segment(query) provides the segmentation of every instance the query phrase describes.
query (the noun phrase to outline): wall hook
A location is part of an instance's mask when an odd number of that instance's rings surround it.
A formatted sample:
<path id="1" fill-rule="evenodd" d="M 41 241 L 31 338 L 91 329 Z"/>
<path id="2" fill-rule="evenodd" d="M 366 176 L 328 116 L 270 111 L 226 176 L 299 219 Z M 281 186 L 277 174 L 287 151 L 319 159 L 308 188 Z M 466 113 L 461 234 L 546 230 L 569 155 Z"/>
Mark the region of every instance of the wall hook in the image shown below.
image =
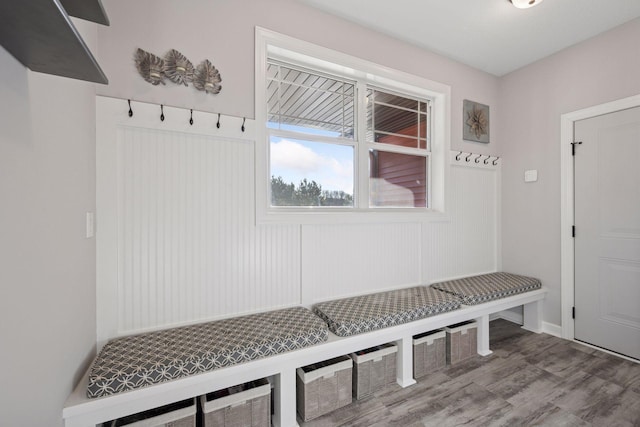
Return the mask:
<path id="1" fill-rule="evenodd" d="M 216 124 L 216 127 L 219 128 L 220 128 L 220 116 L 221 116 L 219 112 L 218 115 L 218 120 Z"/>
<path id="2" fill-rule="evenodd" d="M 469 153 L 467 157 L 466 155 L 465 161 L 468 162 L 470 161 L 470 157 L 474 154 L 473 153 Z"/>
<path id="3" fill-rule="evenodd" d="M 160 118 L 162 122 L 163 120 L 164 122 L 165 118 L 163 110 L 163 106 L 161 103 L 161 113 Z"/>
<path id="4" fill-rule="evenodd" d="M 500 157 L 498 157 L 491 163 L 494 165 L 496 165 L 498 160 Z"/>
<path id="5" fill-rule="evenodd" d="M 457 162 L 458 161 L 460 160 L 460 157 L 463 152 L 461 150 L 458 155 L 457 154 L 455 158 Z"/>
<path id="6" fill-rule="evenodd" d="M 474 160 L 474 161 L 476 164 L 479 163 L 479 158 L 483 156 L 482 155 L 478 155 Z"/>
<path id="7" fill-rule="evenodd" d="M 489 155 L 483 162 L 486 166 L 488 164 L 488 160 L 492 157 Z"/>
<path id="8" fill-rule="evenodd" d="M 192 125 L 193 125 L 194 122 L 193 117 L 193 109 L 191 109 L 190 112 L 190 117 L 189 124 Z"/>
<path id="9" fill-rule="evenodd" d="M 128 116 L 131 117 L 133 116 L 133 112 L 131 106 L 131 100 L 128 100 L 129 111 L 128 112 Z"/>
<path id="10" fill-rule="evenodd" d="M 241 131 L 244 132 L 245 132 L 245 127 L 246 117 L 243 117 L 243 122 L 241 127 Z"/>

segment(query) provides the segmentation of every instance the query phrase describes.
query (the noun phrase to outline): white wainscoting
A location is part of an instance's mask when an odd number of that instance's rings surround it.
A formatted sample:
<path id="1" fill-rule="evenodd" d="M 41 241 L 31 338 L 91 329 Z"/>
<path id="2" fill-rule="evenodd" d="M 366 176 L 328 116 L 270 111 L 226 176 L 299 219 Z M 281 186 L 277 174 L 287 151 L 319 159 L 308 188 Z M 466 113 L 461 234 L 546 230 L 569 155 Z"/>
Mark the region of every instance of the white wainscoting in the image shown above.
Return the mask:
<path id="1" fill-rule="evenodd" d="M 217 115 L 201 113 L 194 117 L 194 126 L 188 125 L 189 111 L 164 107 L 165 122 L 159 120 L 159 106 L 133 103 L 134 117 L 127 117 L 127 101 L 98 97 L 98 113 L 98 329 L 100 342 L 113 337 L 157 328 L 300 304 L 300 227 L 296 225 L 275 225 L 255 226 L 254 165 L 253 125 L 247 120 L 245 133 L 241 132 L 241 120 L 222 116 L 220 129 L 216 128 Z"/>
<path id="2" fill-rule="evenodd" d="M 391 224 L 304 225 L 302 231 L 302 277 L 304 305 L 331 299 L 339 296 L 350 296 L 417 284 L 421 283 L 421 258 L 420 247 L 421 224 L 417 223 L 397 223 Z"/>
<path id="3" fill-rule="evenodd" d="M 499 165 L 481 166 L 451 160 L 446 220 L 416 222 L 351 224 L 259 224 L 255 223 L 255 144 L 253 120 L 246 120 L 246 132 L 239 131 L 243 119 L 222 116 L 219 130 L 215 125 L 218 115 L 194 112 L 194 125 L 189 125 L 190 110 L 164 107 L 165 121 L 159 121 L 160 106 L 133 102 L 134 115 L 129 119 L 127 101 L 97 96 L 97 150 L 98 344 L 116 336 L 300 304 L 307 305 L 323 300 L 421 284 L 498 270 Z"/>

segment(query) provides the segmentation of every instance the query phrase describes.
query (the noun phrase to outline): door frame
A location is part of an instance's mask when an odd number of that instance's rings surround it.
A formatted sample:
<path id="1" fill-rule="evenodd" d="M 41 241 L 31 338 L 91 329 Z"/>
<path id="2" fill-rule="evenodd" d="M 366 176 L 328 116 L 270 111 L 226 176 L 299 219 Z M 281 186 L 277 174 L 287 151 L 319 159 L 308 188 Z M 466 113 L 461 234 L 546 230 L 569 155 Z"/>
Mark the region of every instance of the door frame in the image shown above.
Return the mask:
<path id="1" fill-rule="evenodd" d="M 560 152 L 561 164 L 561 294 L 561 337 L 573 341 L 575 337 L 575 325 L 571 310 L 574 306 L 574 292 L 575 288 L 574 265 L 575 261 L 574 242 L 572 235 L 572 227 L 574 223 L 574 168 L 571 144 L 574 140 L 574 122 L 621 110 L 632 108 L 640 106 L 640 94 L 564 114 L 561 115 Z"/>

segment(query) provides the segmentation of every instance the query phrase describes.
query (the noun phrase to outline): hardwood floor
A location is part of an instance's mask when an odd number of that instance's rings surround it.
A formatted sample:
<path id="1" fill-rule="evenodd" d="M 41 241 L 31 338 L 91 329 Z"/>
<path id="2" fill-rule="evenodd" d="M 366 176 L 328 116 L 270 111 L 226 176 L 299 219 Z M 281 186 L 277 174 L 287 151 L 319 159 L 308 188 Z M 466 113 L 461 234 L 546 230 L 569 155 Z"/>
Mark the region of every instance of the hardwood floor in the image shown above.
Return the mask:
<path id="1" fill-rule="evenodd" d="M 531 333 L 508 321 L 496 320 L 491 323 L 490 330 L 492 355 L 485 357 L 477 356 L 452 367 L 448 367 L 420 379 L 417 384 L 403 389 L 394 384 L 368 398 L 301 425 L 305 427 L 356 426 L 369 427 L 398 426 L 407 427 L 430 426 L 444 427 L 449 426 L 640 426 L 640 365 L 581 345 L 548 335 Z"/>

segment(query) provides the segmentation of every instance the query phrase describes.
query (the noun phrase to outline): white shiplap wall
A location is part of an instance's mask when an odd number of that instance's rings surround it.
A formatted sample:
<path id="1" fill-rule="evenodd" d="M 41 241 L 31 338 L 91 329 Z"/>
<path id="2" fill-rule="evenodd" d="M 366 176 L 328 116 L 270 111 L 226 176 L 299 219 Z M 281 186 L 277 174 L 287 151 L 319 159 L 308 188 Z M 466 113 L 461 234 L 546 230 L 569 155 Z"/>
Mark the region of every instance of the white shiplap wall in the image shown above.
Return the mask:
<path id="1" fill-rule="evenodd" d="M 498 166 L 479 167 L 451 161 L 447 218 L 432 222 L 425 221 L 390 223 L 289 225 L 255 224 L 254 123 L 247 120 L 245 133 L 240 131 L 241 119 L 223 117 L 221 129 L 216 128 L 217 114 L 194 113 L 194 126 L 188 125 L 189 111 L 164 107 L 165 122 L 159 120 L 159 106 L 134 102 L 134 117 L 128 118 L 126 100 L 97 97 L 98 213 L 98 342 L 120 335 L 299 304 L 309 305 L 322 300 L 431 282 L 435 280 L 497 270 L 497 246 Z"/>
<path id="2" fill-rule="evenodd" d="M 420 231 L 421 227 L 419 223 L 395 223 L 389 224 L 308 225 L 302 227 L 302 284 L 304 303 L 309 304 L 342 296 L 362 294 L 376 290 L 396 288 L 421 283 L 421 252 Z"/>
<path id="3" fill-rule="evenodd" d="M 98 277 L 98 340 L 103 341 L 112 337 L 157 328 L 299 304 L 300 300 L 300 227 L 296 225 L 273 225 L 255 226 L 253 123 L 246 122 L 246 132 L 240 132 L 241 120 L 223 116 L 221 129 L 215 127 L 217 116 L 202 113 L 194 116 L 194 126 L 188 125 L 189 111 L 164 107 L 165 122 L 159 121 L 159 106 L 133 103 L 134 117 L 128 118 L 126 101 L 98 97 Z"/>

